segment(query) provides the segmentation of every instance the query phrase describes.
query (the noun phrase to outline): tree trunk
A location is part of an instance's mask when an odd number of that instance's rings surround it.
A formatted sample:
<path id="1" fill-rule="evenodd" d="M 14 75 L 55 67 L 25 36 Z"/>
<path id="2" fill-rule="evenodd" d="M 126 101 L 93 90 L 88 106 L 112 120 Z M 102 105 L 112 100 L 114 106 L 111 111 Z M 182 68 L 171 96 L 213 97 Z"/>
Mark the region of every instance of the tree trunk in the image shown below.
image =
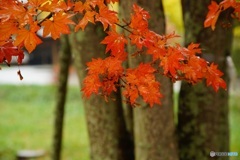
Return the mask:
<path id="1" fill-rule="evenodd" d="M 211 159 L 210 154 L 211 151 L 220 152 L 225 152 L 229 151 L 229 135 L 228 112 L 228 92 L 221 89 L 216 94 L 212 88 L 208 87 L 203 83 L 191 86 L 183 82 L 180 91 L 178 120 L 179 146 L 180 160 L 204 160 Z M 221 71 L 224 72 L 224 80 L 228 83 L 226 56 L 230 55 L 232 39 L 232 28 L 223 28 L 220 24 L 229 19 L 230 17 L 229 11 L 225 12 L 219 19 L 215 31 L 212 31 L 210 28 L 206 29 L 203 28 L 203 23 L 207 13 L 207 6 L 212 1 L 208 0 L 195 1 L 191 0 L 182 0 L 183 14 L 185 30 L 185 46 L 192 42 L 200 43 L 203 52 L 202 57 L 209 61 L 218 64 Z M 222 159 L 222 157 L 215 157 L 215 159 Z M 227 160 L 228 156 L 223 158 Z"/>
<path id="2" fill-rule="evenodd" d="M 61 47 L 60 54 L 59 58 L 60 70 L 58 78 L 58 86 L 56 100 L 57 101 L 55 111 L 54 131 L 53 144 L 53 152 L 52 159 L 55 160 L 60 160 L 61 158 L 62 139 L 63 135 L 62 136 L 63 131 L 64 115 L 64 109 L 67 92 L 67 88 L 68 72 L 69 67 L 71 58 L 71 52 L 68 36 L 62 36 L 61 39 Z"/>
<path id="3" fill-rule="evenodd" d="M 174 132 L 175 128 L 174 128 L 173 105 L 173 101 L 172 97 L 173 89 L 172 84 L 169 79 L 165 78 L 161 76 L 157 76 L 157 78 L 161 84 L 161 93 L 165 96 L 162 100 L 162 106 L 156 105 L 152 108 L 148 105 L 141 103 L 141 106 L 138 108 L 134 108 L 133 113 L 134 111 L 134 136 L 135 154 L 136 160 L 177 160 L 177 150 L 175 137 Z M 163 10 L 162 1 L 155 0 L 150 2 L 145 0 L 138 0 L 136 1 L 131 0 L 127 1 L 121 1 L 120 4 L 121 9 L 119 14 L 125 19 L 129 18 L 130 13 L 128 12 L 131 10 L 133 2 L 137 2 L 140 6 L 149 11 L 151 16 L 150 27 L 152 29 L 156 32 L 161 34 L 165 33 L 165 19 Z M 141 55 L 137 58 L 129 58 L 129 67 L 135 67 L 141 62 L 147 62 L 151 60 L 151 58 L 146 56 Z"/>
<path id="4" fill-rule="evenodd" d="M 133 143 L 131 143 L 129 134 L 128 134 L 124 120 L 121 97 L 120 92 L 116 93 L 111 96 L 116 100 L 109 100 L 109 102 L 105 102 L 104 98 L 99 96 L 93 96 L 89 99 L 85 99 L 84 101 L 89 137 L 90 140 L 91 160 L 133 160 Z M 83 80 L 86 75 L 86 62 L 90 62 L 92 58 L 101 57 L 105 57 L 105 49 L 103 45 L 100 45 L 100 41 L 103 40 L 104 36 L 103 28 L 98 25 L 94 26 L 90 24 L 86 27 L 84 32 L 78 31 L 80 32 L 70 35 L 71 39 L 71 43 L 76 67 L 79 79 L 79 84 L 81 80 Z"/>

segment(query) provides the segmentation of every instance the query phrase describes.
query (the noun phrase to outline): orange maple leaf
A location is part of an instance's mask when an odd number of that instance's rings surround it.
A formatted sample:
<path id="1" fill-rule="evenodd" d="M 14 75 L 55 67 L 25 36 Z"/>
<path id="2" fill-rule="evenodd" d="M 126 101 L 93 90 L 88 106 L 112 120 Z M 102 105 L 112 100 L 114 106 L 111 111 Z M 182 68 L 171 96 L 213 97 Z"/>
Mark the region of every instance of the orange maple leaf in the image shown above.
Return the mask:
<path id="1" fill-rule="evenodd" d="M 108 34 L 109 35 L 105 37 L 103 41 L 101 41 L 101 44 L 105 44 L 107 45 L 106 49 L 106 53 L 110 51 L 111 51 L 111 55 L 117 57 L 122 60 L 125 60 L 126 58 L 126 54 L 124 48 L 127 43 L 127 42 L 126 38 L 122 35 L 118 33 L 115 31 L 109 31 Z"/>
<path id="2" fill-rule="evenodd" d="M 88 23 L 89 22 L 93 23 L 94 25 L 95 22 L 94 17 L 96 14 L 96 12 L 94 11 L 87 11 L 84 16 L 79 22 L 76 26 L 75 28 L 75 32 L 77 32 L 79 29 L 80 27 L 83 31 Z"/>
<path id="3" fill-rule="evenodd" d="M 83 91 L 85 97 L 86 95 L 87 99 L 89 97 L 94 93 L 97 94 L 99 91 L 100 87 L 102 87 L 102 83 L 101 83 L 99 78 L 98 75 L 92 74 L 87 76 L 86 76 L 83 82 L 84 86 L 81 91 Z"/>
<path id="4" fill-rule="evenodd" d="M 154 74 L 156 70 L 149 64 L 148 63 L 146 64 L 141 63 L 137 68 L 133 69 L 128 69 L 126 73 L 126 82 L 127 84 L 123 93 L 127 99 L 128 97 L 132 105 L 136 103 L 136 99 L 141 95 L 145 102 L 150 104 L 151 108 L 153 105 L 154 104 L 160 104 L 160 99 L 162 96 L 159 89 L 160 85 L 159 82 L 156 81 Z"/>
<path id="5" fill-rule="evenodd" d="M 226 9 L 231 7 L 235 8 L 236 4 L 237 4 L 236 0 L 223 0 L 220 4 L 222 7 L 223 5 L 223 10 L 227 10 Z"/>
<path id="6" fill-rule="evenodd" d="M 52 20 L 47 19 L 40 25 L 44 27 L 43 30 L 43 36 L 45 37 L 49 35 L 50 34 L 52 38 L 56 40 L 56 39 L 60 37 L 61 34 L 69 34 L 70 32 L 70 30 L 68 24 L 76 24 L 69 18 L 73 16 L 73 14 L 66 14 L 62 12 L 55 13 Z"/>
<path id="7" fill-rule="evenodd" d="M 98 21 L 102 23 L 103 25 L 104 31 L 106 30 L 108 26 L 114 26 L 116 22 L 117 23 L 118 22 L 117 13 L 117 12 L 109 10 L 108 7 L 104 6 L 101 6 L 99 10 L 99 14 L 96 14 L 95 19 L 96 17 L 96 21 Z"/>
<path id="8" fill-rule="evenodd" d="M 106 0 L 106 3 L 112 3 L 119 2 L 119 0 Z"/>
<path id="9" fill-rule="evenodd" d="M 103 74 L 105 71 L 104 60 L 100 58 L 96 59 L 92 59 L 92 61 L 88 62 L 87 65 L 88 74 L 94 74 L 98 75 L 99 74 Z"/>
<path id="10" fill-rule="evenodd" d="M 18 22 L 19 25 L 21 29 L 21 27 L 26 25 L 27 24 L 32 20 L 34 15 L 36 15 L 36 11 L 32 8 L 31 7 L 27 8 L 27 4 L 23 4 L 22 2 L 18 1 L 15 0 L 15 1 L 7 3 L 8 4 L 2 3 L 1 2 L 0 11 L 0 16 L 1 22 L 3 22 L 7 21 L 11 19 L 17 22 Z"/>
<path id="11" fill-rule="evenodd" d="M 96 59 L 92 59 L 92 61 L 87 63 L 88 69 L 87 67 L 88 73 L 87 78 L 84 79 L 84 90 L 83 88 L 84 93 L 87 97 L 94 93 L 98 93 L 101 88 L 102 95 L 109 96 L 112 92 L 117 90 L 116 87 L 117 82 L 118 84 L 119 78 L 120 77 L 121 77 L 123 73 L 122 61 L 114 57 L 109 57 L 105 59 L 99 59 L 101 58 Z M 88 87 L 88 85 L 92 85 L 90 84 L 95 82 L 96 84 L 98 84 L 93 87 Z M 91 80 L 90 81 L 90 82 L 87 81 Z"/>
<path id="12" fill-rule="evenodd" d="M 225 81 L 220 77 L 224 74 L 219 70 L 217 68 L 218 66 L 213 63 L 207 68 L 206 78 L 207 82 L 206 80 L 207 86 L 211 85 L 216 92 L 219 90 L 219 87 L 223 87 L 221 88 L 226 89 L 226 85 Z"/>
<path id="13" fill-rule="evenodd" d="M 123 93 L 124 96 L 129 99 L 131 105 L 134 105 L 136 102 L 136 100 L 139 96 L 138 90 L 136 86 L 127 85 L 125 88 L 125 91 Z"/>
<path id="14" fill-rule="evenodd" d="M 163 97 L 161 93 L 160 92 L 160 83 L 156 81 L 155 82 L 155 78 L 154 75 L 147 75 L 149 76 L 145 76 L 144 80 L 141 83 L 141 85 L 139 85 L 138 90 L 139 90 L 139 94 L 143 97 L 143 99 L 145 102 L 150 104 L 150 108 L 151 106 L 152 108 L 153 104 L 161 104 L 160 99 L 161 98 Z"/>
<path id="15" fill-rule="evenodd" d="M 79 2 L 75 2 L 74 5 L 74 12 L 76 12 L 83 13 L 83 12 L 86 8 L 85 7 L 81 1 L 77 1 Z"/>
<path id="16" fill-rule="evenodd" d="M 1 34 L 0 39 L 0 41 L 6 41 L 11 35 L 16 33 L 18 30 L 17 24 L 18 25 L 16 21 L 12 20 L 9 20 L 3 23 L 0 23 L 0 36 Z"/>
<path id="17" fill-rule="evenodd" d="M 47 0 L 28 0 L 28 4 L 32 7 L 36 8 L 40 7 L 40 6 L 45 4 L 45 3 L 49 1 Z"/>
<path id="18" fill-rule="evenodd" d="M 213 31 L 215 28 L 216 23 L 220 13 L 220 7 L 215 1 L 211 1 L 211 3 L 208 7 L 209 11 L 204 22 L 204 27 L 210 27 L 210 25 Z"/>
<path id="19" fill-rule="evenodd" d="M 91 8 L 95 8 L 96 6 L 100 7 L 105 6 L 104 1 L 105 0 L 86 0 L 84 4 L 84 5 L 87 11 L 88 10 Z"/>
<path id="20" fill-rule="evenodd" d="M 165 47 L 163 46 L 158 46 L 160 47 L 156 46 L 150 46 L 147 51 L 148 54 L 152 55 L 153 59 L 153 61 L 155 61 L 163 58 L 163 57 L 166 53 L 167 52 Z"/>
<path id="21" fill-rule="evenodd" d="M 25 47 L 28 51 L 30 53 L 35 49 L 38 44 L 42 43 L 41 39 L 36 35 L 36 30 L 37 32 L 40 28 L 37 24 L 37 22 L 36 22 L 31 25 L 30 26 L 30 30 L 28 30 L 24 28 L 20 29 L 17 33 L 16 36 L 16 40 L 14 41 L 14 45 L 17 46 L 19 46 L 24 45 Z"/>
<path id="22" fill-rule="evenodd" d="M 105 63 L 107 77 L 111 79 L 112 77 L 116 77 L 119 78 L 122 74 L 123 72 L 122 61 L 118 59 L 115 57 L 109 56 L 111 57 L 106 57 L 108 58 L 104 59 L 104 65 Z"/>
<path id="23" fill-rule="evenodd" d="M 0 18 L 2 22 L 6 21 L 12 18 L 21 17 L 19 16 L 25 15 L 26 11 L 26 10 L 22 4 L 21 6 L 21 2 L 17 1 L 18 2 L 14 1 L 8 1 L 4 3 L 1 2 L 0 11 Z"/>
<path id="24" fill-rule="evenodd" d="M 175 48 L 171 47 L 169 47 L 166 54 L 161 60 L 160 66 L 162 66 L 164 71 L 165 76 L 166 75 L 170 75 L 170 77 L 175 78 L 177 77 L 177 70 L 181 68 L 181 66 L 180 62 L 185 60 L 183 55 L 182 55 L 180 51 Z"/>
<path id="25" fill-rule="evenodd" d="M 142 8 L 135 4 L 134 3 L 133 8 L 134 13 L 135 14 L 131 15 L 131 20 L 130 27 L 134 29 L 134 33 L 137 32 L 139 34 L 149 31 L 148 26 L 148 20 L 150 17 L 149 13 Z"/>
<path id="26" fill-rule="evenodd" d="M 205 60 L 196 56 L 191 56 L 186 63 L 187 64 L 182 64 L 184 65 L 180 68 L 178 69 L 183 73 L 184 79 L 190 83 L 194 84 L 198 82 L 198 81 L 204 77 L 206 71 L 207 63 Z"/>
<path id="27" fill-rule="evenodd" d="M 198 47 L 201 45 L 196 43 L 192 43 L 188 45 L 187 49 L 185 48 L 183 49 L 186 49 L 188 55 L 193 55 L 200 54 L 202 52 L 200 48 Z M 179 46 L 180 48 L 180 45 Z"/>
<path id="28" fill-rule="evenodd" d="M 55 13 L 63 11 L 70 9 L 69 8 L 65 1 L 59 0 L 53 0 L 49 1 L 49 0 L 41 6 L 39 8 L 40 10 L 50 12 L 55 12 Z"/>

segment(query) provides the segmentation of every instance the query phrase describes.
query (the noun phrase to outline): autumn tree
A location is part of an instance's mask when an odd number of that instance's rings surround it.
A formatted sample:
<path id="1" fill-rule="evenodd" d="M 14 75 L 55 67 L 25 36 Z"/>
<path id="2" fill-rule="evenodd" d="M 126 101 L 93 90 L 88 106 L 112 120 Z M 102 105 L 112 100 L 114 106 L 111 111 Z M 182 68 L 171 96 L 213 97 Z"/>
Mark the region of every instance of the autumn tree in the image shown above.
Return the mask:
<path id="1" fill-rule="evenodd" d="M 0 40 L 1 48 L 1 57 L 0 62 L 9 64 L 13 56 L 17 56 L 20 65 L 23 58 L 23 53 L 22 49 L 25 48 L 30 53 L 42 42 L 37 35 L 36 32 L 42 28 L 44 37 L 50 35 L 53 39 L 57 39 L 63 34 L 69 34 L 70 30 L 68 25 L 75 25 L 75 33 L 80 29 L 84 30 L 89 22 L 94 24 L 100 22 L 103 26 L 104 32 L 108 28 L 107 36 L 100 42 L 106 45 L 106 52 L 109 56 L 104 59 L 93 59 L 87 64 L 88 70 L 88 74 L 83 82 L 84 86 L 82 90 L 85 96 L 89 97 L 93 94 L 100 94 L 106 98 L 113 92 L 117 92 L 118 80 L 125 83 L 119 86 L 125 89 L 123 94 L 131 105 L 135 105 L 138 98 L 142 97 L 144 101 L 152 106 L 155 104 L 160 104 L 160 99 L 162 95 L 159 91 L 160 84 L 155 77 L 156 74 L 161 74 L 172 79 L 172 81 L 180 80 L 184 80 L 192 84 L 199 82 L 203 79 L 207 79 L 207 85 L 212 86 L 216 92 L 221 87 L 226 89 L 226 83 L 222 80 L 220 72 L 215 64 L 209 64 L 203 59 L 196 56 L 202 52 L 198 44 L 191 43 L 186 48 L 179 45 L 170 44 L 168 40 L 177 37 L 174 33 L 167 35 L 160 35 L 149 29 L 148 21 L 150 17 L 149 13 L 134 3 L 133 7 L 130 22 L 120 21 L 117 16 L 117 13 L 108 8 L 102 0 L 98 0 L 94 1 L 88 0 L 84 2 L 79 1 L 75 2 L 67 2 L 55 0 L 51 1 L 43 0 L 29 0 L 26 4 L 18 1 L 7 0 L 1 2 L 1 34 L 3 35 Z M 136 68 L 123 68 L 122 63 L 126 61 L 129 56 L 125 50 L 127 39 L 130 39 L 131 44 L 136 47 L 136 54 L 141 54 L 146 48 L 146 54 L 152 56 L 152 61 L 139 64 Z M 131 34 L 126 35 L 117 33 L 116 26 L 119 26 Z M 72 16 L 78 14 L 84 16 L 75 23 L 71 20 Z M 43 12 L 49 12 L 49 15 L 42 20 L 37 17 Z M 117 0 L 110 0 L 106 3 L 115 2 Z M 154 65 L 159 66 L 154 70 Z M 197 68 L 194 73 L 192 71 Z"/>
<path id="2" fill-rule="evenodd" d="M 203 160 L 210 159 L 209 153 L 212 151 L 224 152 L 229 151 L 229 135 L 228 112 L 228 91 L 222 90 L 216 93 L 213 89 L 207 87 L 202 83 L 192 86 L 183 81 L 179 95 L 178 131 L 179 137 L 179 152 L 181 160 L 191 160 L 189 159 Z M 206 0 L 200 1 L 182 0 L 183 14 L 185 33 L 184 40 L 185 38 L 185 45 L 188 45 L 193 42 L 200 43 L 203 50 L 201 56 L 209 62 L 213 62 L 219 66 L 224 75 L 224 79 L 228 84 L 229 80 L 227 70 L 226 57 L 230 55 L 233 34 L 232 33 L 232 27 L 227 27 L 231 21 L 231 10 L 226 10 L 224 8 L 220 8 L 215 1 Z M 210 28 L 205 29 L 203 23 L 207 15 L 205 26 Z M 209 8 L 209 13 L 207 6 L 211 3 L 213 4 Z M 220 15 L 218 22 L 216 18 Z M 221 159 L 221 157 L 217 157 L 216 159 Z M 226 156 L 225 159 L 229 159 Z M 220 14 L 224 10 L 224 12 Z"/>
<path id="3" fill-rule="evenodd" d="M 139 103 L 140 108 L 133 110 L 133 122 L 135 154 L 136 160 L 144 160 L 148 159 L 155 160 L 168 160 L 172 159 L 177 160 L 177 147 L 174 133 L 175 129 L 173 115 L 173 101 L 172 97 L 173 89 L 171 81 L 167 78 L 161 75 L 157 75 L 156 78 L 162 85 L 161 88 L 161 93 L 163 93 L 164 98 L 161 105 L 157 104 L 152 108 L 144 102 Z M 130 14 L 131 6 L 136 3 L 148 10 L 151 16 L 149 23 L 149 27 L 155 32 L 161 34 L 165 34 L 165 19 L 162 1 L 156 0 L 150 2 L 143 0 L 131 0 L 127 1 L 120 1 L 120 15 L 125 18 L 127 22 L 131 22 L 130 18 Z M 137 66 L 143 62 L 151 62 L 153 58 L 142 51 L 143 53 L 136 54 L 134 58 L 128 57 L 128 65 L 133 68 Z M 129 54 L 133 54 L 137 51 L 134 48 L 128 47 Z M 126 35 L 130 33 L 123 30 Z"/>
<path id="4" fill-rule="evenodd" d="M 56 99 L 55 113 L 54 116 L 55 116 L 54 121 L 54 127 L 53 144 L 53 148 L 52 159 L 55 160 L 60 160 L 61 158 L 62 143 L 63 135 L 65 109 L 65 105 L 67 94 L 67 86 L 69 71 L 72 55 L 68 36 L 66 35 L 65 35 L 61 37 L 61 46 L 59 56 L 59 71 L 57 88 Z"/>
<path id="5" fill-rule="evenodd" d="M 118 0 L 108 0 L 64 1 L 54 0 L 50 1 L 46 0 L 29 0 L 26 4 L 16 0 L 0 0 L 0 35 L 0 63 L 10 64 L 13 56 L 16 56 L 20 66 L 23 58 L 23 49 L 25 49 L 30 53 L 35 49 L 38 44 L 42 43 L 36 32 L 43 28 L 43 37 L 50 35 L 54 40 L 58 38 L 63 34 L 70 34 L 69 24 L 77 34 L 70 35 L 71 42 L 75 63 L 78 69 L 78 74 L 81 80 L 83 96 L 89 98 L 85 103 L 91 145 L 92 159 L 132 159 L 132 153 L 128 154 L 128 151 L 132 152 L 133 148 L 129 143 L 128 133 L 124 121 L 121 96 L 127 104 L 135 107 L 139 106 L 142 107 L 134 110 L 134 133 L 143 132 L 142 134 L 135 134 L 136 159 L 141 159 L 143 153 L 143 158 L 155 159 L 164 156 L 164 159 L 175 159 L 176 155 L 167 155 L 160 151 L 165 149 L 167 152 L 176 153 L 176 149 L 173 134 L 174 128 L 173 124 L 172 103 L 172 84 L 165 77 L 169 78 L 173 82 L 179 80 L 183 80 L 192 86 L 205 79 L 207 86 L 213 86 L 214 91 L 218 91 L 221 88 L 226 89 L 226 84 L 222 78 L 222 72 L 217 69 L 217 65 L 209 62 L 202 58 L 204 55 L 198 43 L 189 43 L 185 48 L 178 44 L 172 44 L 168 40 L 179 37 L 174 33 L 166 35 L 164 33 L 164 17 L 161 1 L 152 4 L 139 0 L 139 4 L 150 8 L 150 10 L 158 8 L 159 14 L 152 14 L 153 21 L 149 23 L 150 15 L 147 11 L 135 3 L 122 1 L 121 5 L 132 12 L 124 13 L 124 17 L 118 18 L 117 12 L 114 11 L 106 4 L 118 2 Z M 49 14 L 44 18 L 39 20 L 39 15 L 45 12 Z M 127 50 L 128 45 L 132 46 L 134 50 Z M 117 27 L 121 28 L 123 32 L 118 32 Z M 123 90 L 120 97 L 120 87 Z M 108 106 L 103 102 L 108 100 Z M 130 62 L 127 67 L 123 64 Z M 159 29 L 153 25 L 160 25 Z M 18 75 L 23 78 L 19 70 Z M 162 148 L 158 144 L 166 146 Z M 162 104 L 164 107 L 157 107 Z M 165 140 L 172 140 L 170 143 Z M 165 101 L 162 97 L 166 97 Z M 144 123 L 136 123 L 142 121 Z M 150 137 L 154 135 L 155 138 Z"/>
<path id="6" fill-rule="evenodd" d="M 96 95 L 91 96 L 88 100 L 84 100 L 85 114 L 87 122 L 88 132 L 90 144 L 90 155 L 92 160 L 98 160 L 102 159 L 111 160 L 113 159 L 118 160 L 130 160 L 134 159 L 133 150 L 133 145 L 130 139 L 129 133 L 127 132 L 124 120 L 121 96 L 119 89 L 117 93 L 112 94 L 110 99 L 107 103 L 102 96 Z M 102 45 L 99 44 L 106 34 L 103 32 L 103 28 L 98 24 L 96 25 L 89 25 L 84 31 L 80 31 L 77 33 L 73 33 L 69 36 L 72 50 L 74 58 L 74 63 L 77 70 L 79 81 L 80 86 L 82 86 L 82 82 L 86 76 L 87 62 L 89 62 L 94 58 L 103 58 L 107 56 L 104 53 L 106 48 Z"/>

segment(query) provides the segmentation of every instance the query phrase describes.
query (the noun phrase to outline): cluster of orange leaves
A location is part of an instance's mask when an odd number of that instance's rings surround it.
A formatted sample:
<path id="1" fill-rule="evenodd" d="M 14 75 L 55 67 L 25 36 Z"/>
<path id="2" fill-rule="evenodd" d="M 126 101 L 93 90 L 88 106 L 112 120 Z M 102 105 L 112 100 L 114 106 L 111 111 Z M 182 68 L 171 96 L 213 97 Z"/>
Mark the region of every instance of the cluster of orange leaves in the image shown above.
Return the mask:
<path id="1" fill-rule="evenodd" d="M 211 64 L 199 57 L 201 50 L 198 44 L 191 44 L 187 47 L 183 47 L 178 44 L 171 45 L 168 40 L 177 37 L 174 33 L 167 35 L 160 35 L 150 30 L 149 29 L 148 21 L 150 17 L 149 13 L 134 3 L 131 17 L 129 22 L 120 22 L 117 12 L 110 9 L 107 4 L 117 2 L 119 0 L 93 0 L 79 1 L 43 0 L 28 0 L 27 4 L 16 0 L 0 0 L 0 63 L 10 63 L 13 56 L 17 56 L 19 65 L 24 57 L 23 52 L 24 47 L 30 53 L 35 49 L 38 44 L 43 43 L 36 33 L 43 28 L 43 37 L 50 36 L 54 39 L 58 38 L 63 34 L 70 34 L 69 24 L 75 26 L 75 33 L 80 29 L 83 31 L 89 22 L 94 24 L 98 22 L 102 23 L 104 31 L 108 34 L 100 43 L 106 45 L 106 54 L 110 55 L 104 59 L 92 59 L 92 61 L 87 63 L 88 74 L 83 83 L 83 92 L 86 97 L 96 94 L 100 94 L 106 97 L 110 96 L 111 92 L 116 92 L 120 87 L 124 88 L 123 94 L 129 103 L 135 104 L 138 98 L 142 97 L 144 101 L 152 106 L 155 104 L 160 104 L 160 98 L 163 96 L 160 91 L 160 84 L 155 77 L 157 73 L 171 78 L 173 82 L 180 80 L 185 80 L 190 83 L 194 84 L 206 78 L 207 85 L 211 85 L 216 92 L 221 87 L 225 89 L 226 85 L 224 81 L 221 77 L 223 73 L 217 69 L 217 65 Z M 152 56 L 152 61 L 148 63 L 141 63 L 137 68 L 124 68 L 123 63 L 129 58 L 135 58 L 125 50 L 128 43 L 136 47 L 138 54 L 146 54 Z M 116 26 L 120 26 L 125 32 L 120 33 L 116 31 Z M 41 19 L 38 17 L 44 12 L 49 13 L 45 18 Z M 75 15 L 80 15 L 78 20 L 74 21 L 71 19 Z"/>
<path id="2" fill-rule="evenodd" d="M 236 0 L 224 0 L 218 4 L 217 2 L 213 1 L 211 1 L 211 3 L 208 7 L 209 10 L 204 23 L 204 27 L 211 27 L 213 31 L 215 28 L 216 23 L 221 12 L 222 12 L 230 8 L 234 9 L 233 10 L 232 17 L 237 19 L 240 20 L 240 2 Z"/>

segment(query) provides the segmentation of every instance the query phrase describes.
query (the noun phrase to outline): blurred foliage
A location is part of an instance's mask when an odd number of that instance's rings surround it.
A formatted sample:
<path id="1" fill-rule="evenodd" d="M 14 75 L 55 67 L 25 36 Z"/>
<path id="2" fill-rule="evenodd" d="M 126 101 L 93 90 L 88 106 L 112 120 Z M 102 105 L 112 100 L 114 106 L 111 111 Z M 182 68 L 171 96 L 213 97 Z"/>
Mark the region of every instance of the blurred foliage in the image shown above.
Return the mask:
<path id="1" fill-rule="evenodd" d="M 171 32 L 176 31 L 177 34 L 182 35 L 184 31 L 183 26 L 182 11 L 181 4 L 181 0 L 163 0 L 164 9 L 165 15 L 167 19 L 167 23 L 168 32 Z"/>
<path id="2" fill-rule="evenodd" d="M 235 37 L 233 42 L 232 55 L 233 60 L 236 67 L 238 76 L 240 76 L 240 27 L 239 25 L 235 27 L 234 30 L 234 37 Z"/>

